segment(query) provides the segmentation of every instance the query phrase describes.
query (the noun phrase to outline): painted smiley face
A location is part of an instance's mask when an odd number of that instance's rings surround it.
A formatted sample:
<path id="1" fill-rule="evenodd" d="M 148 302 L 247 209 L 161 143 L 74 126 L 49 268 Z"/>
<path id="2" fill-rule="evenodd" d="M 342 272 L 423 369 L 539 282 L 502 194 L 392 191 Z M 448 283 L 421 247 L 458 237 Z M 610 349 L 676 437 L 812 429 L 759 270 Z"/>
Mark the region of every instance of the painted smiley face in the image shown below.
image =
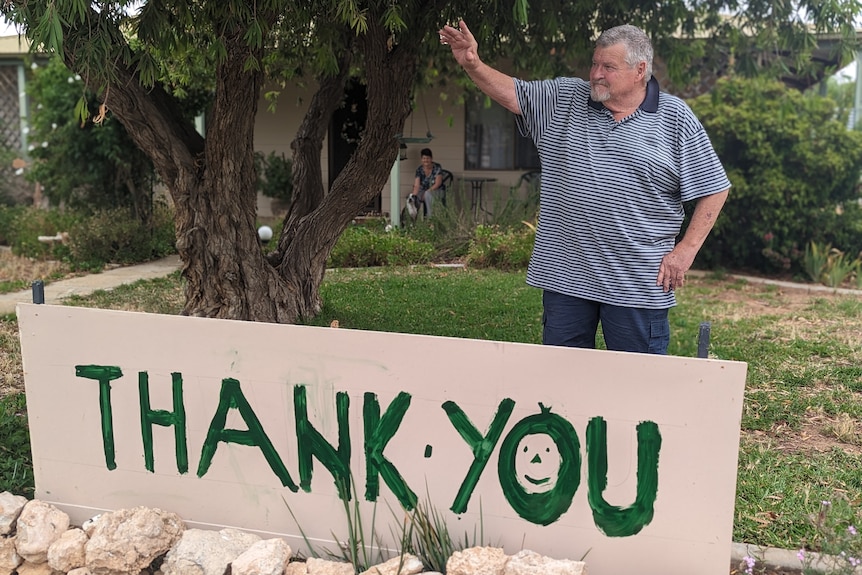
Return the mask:
<path id="1" fill-rule="evenodd" d="M 552 437 L 543 433 L 525 435 L 518 446 L 515 461 L 515 475 L 519 484 L 527 493 L 544 493 L 553 489 L 558 479 L 561 461 L 559 450 Z"/>

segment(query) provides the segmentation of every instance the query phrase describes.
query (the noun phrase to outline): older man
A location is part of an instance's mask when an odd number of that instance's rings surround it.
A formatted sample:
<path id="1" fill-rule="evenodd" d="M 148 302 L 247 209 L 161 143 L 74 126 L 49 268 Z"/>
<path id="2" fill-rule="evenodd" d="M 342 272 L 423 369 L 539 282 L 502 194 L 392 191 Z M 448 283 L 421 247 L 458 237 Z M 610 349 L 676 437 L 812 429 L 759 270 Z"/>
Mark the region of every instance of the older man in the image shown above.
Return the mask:
<path id="1" fill-rule="evenodd" d="M 653 48 L 645 32 L 629 24 L 604 31 L 596 42 L 589 79 L 567 78 L 528 82 L 513 78 L 481 62 L 477 42 L 462 20 L 457 28 L 446 26 L 439 31 L 441 43 L 448 44 L 455 58 L 482 91 L 516 115 L 521 132 L 533 138 L 542 163 L 541 210 L 534 249 L 527 274 L 527 284 L 543 289 L 543 342 L 549 345 L 594 348 L 599 321 L 608 350 L 666 354 L 669 341 L 668 309 L 676 304 L 674 289 L 681 287 L 696 255 L 713 226 L 731 185 L 700 122 L 682 100 L 661 91 L 652 73 Z M 684 217 L 683 202 L 698 201 L 684 236 L 676 242 Z"/>

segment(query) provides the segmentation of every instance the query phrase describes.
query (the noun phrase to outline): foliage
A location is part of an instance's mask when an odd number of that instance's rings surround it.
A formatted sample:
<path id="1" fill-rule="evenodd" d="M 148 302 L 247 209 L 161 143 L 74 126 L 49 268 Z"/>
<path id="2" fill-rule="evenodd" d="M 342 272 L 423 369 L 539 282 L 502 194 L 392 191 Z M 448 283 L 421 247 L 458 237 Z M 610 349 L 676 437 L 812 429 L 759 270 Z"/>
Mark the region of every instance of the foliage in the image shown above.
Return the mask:
<path id="1" fill-rule="evenodd" d="M 424 501 L 419 501 L 411 511 L 404 510 L 400 538 L 402 545 L 402 553 L 410 553 L 420 558 L 426 571 L 441 573 L 446 573 L 446 566 L 449 558 L 456 552 L 484 544 L 484 532 L 482 518 L 481 501 L 480 505 L 480 521 L 479 532 L 472 535 L 465 533 L 463 541 L 455 540 L 450 532 L 443 515 L 434 505 L 428 492 Z"/>
<path id="2" fill-rule="evenodd" d="M 805 97 L 774 81 L 727 79 L 718 82 L 711 93 L 693 100 L 691 104 L 707 131 L 733 185 L 729 200 L 698 258 L 705 265 L 757 269 L 765 272 L 800 271 L 803 247 L 810 242 L 830 243 L 842 251 L 857 251 L 862 244 L 862 212 L 858 208 L 859 191 L 857 187 L 862 169 L 862 133 L 848 131 L 845 126 L 834 118 L 835 110 L 832 100 L 818 97 Z"/>
<path id="3" fill-rule="evenodd" d="M 3 228 L 6 237 L 0 236 L 0 242 L 7 240 L 14 254 L 42 260 L 49 259 L 67 262 L 73 269 L 98 270 L 108 263 L 129 264 L 147 261 L 176 252 L 173 216 L 169 207 L 162 202 L 156 204 L 148 224 L 142 223 L 132 215 L 131 210 L 122 208 L 102 210 L 89 214 L 71 210 L 28 208 L 0 208 L 0 223 L 7 223 Z M 61 235 L 64 239 L 60 241 L 46 242 L 39 241 L 39 236 L 52 236 Z"/>
<path id="4" fill-rule="evenodd" d="M 815 530 L 814 539 L 798 553 L 804 575 L 827 573 L 831 575 L 851 575 L 858 572 L 858 568 L 862 565 L 862 536 L 858 534 L 857 526 L 862 524 L 862 517 L 855 505 L 842 498 L 834 500 L 821 500 L 819 510 L 810 517 Z M 809 554 L 806 549 L 813 549 L 820 551 L 818 555 Z"/>
<path id="5" fill-rule="evenodd" d="M 21 213 L 25 208 L 18 206 L 14 207 L 2 204 L 0 204 L 0 245 L 10 245 L 14 227 L 14 223 Z"/>
<path id="6" fill-rule="evenodd" d="M 829 254 L 833 248 L 830 244 L 822 245 L 812 241 L 807 244 L 803 260 L 804 270 L 812 281 L 819 283 L 823 281 L 829 261 Z"/>
<path id="7" fill-rule="evenodd" d="M 427 263 L 431 261 L 435 249 L 430 244 L 413 239 L 396 230 L 386 233 L 381 233 L 364 226 L 355 225 L 348 228 L 341 236 L 330 254 L 329 267 L 362 267 L 388 265 L 406 265 Z"/>
<path id="8" fill-rule="evenodd" d="M 255 153 L 255 161 L 258 174 L 258 188 L 264 196 L 290 202 L 293 189 L 292 174 L 292 160 L 283 154 L 277 154 L 273 151 L 268 155 L 259 152 Z"/>
<path id="9" fill-rule="evenodd" d="M 98 124 L 91 122 L 78 122 L 75 113 L 76 106 L 87 108 L 91 116 L 98 115 L 99 101 L 87 91 L 80 77 L 70 72 L 59 57 L 53 57 L 45 64 L 32 66 L 31 79 L 28 83 L 28 92 L 34 104 L 29 135 L 29 151 L 32 161 L 27 173 L 28 180 L 41 183 L 43 192 L 56 205 L 62 205 L 78 210 L 94 210 L 127 207 L 142 221 L 146 221 L 151 211 L 154 177 L 152 163 L 132 142 L 125 129 L 115 118 L 107 117 Z"/>
<path id="10" fill-rule="evenodd" d="M 490 267 L 507 270 L 525 269 L 530 259 L 535 239 L 535 226 L 526 223 L 521 230 L 501 230 L 494 226 L 477 226 L 474 237 L 467 255 L 467 263 L 476 267 Z"/>
<path id="11" fill-rule="evenodd" d="M 34 485 L 32 457 L 30 451 L 30 442 L 26 411 L 26 401 L 23 393 L 4 396 L 0 396 L 0 492 L 8 491 L 14 494 L 32 498 L 34 491 Z"/>
<path id="12" fill-rule="evenodd" d="M 129 210 L 121 208 L 100 211 L 81 221 L 70 230 L 70 262 L 82 269 L 100 268 L 106 263 L 129 264 L 152 260 L 175 252 L 175 238 L 172 212 L 165 204 L 158 203 L 149 224 L 145 225 L 132 216 Z"/>
<path id="13" fill-rule="evenodd" d="M 54 242 L 48 243 L 39 241 L 39 236 L 54 236 L 68 232 L 86 217 L 82 213 L 71 210 L 30 208 L 18 207 L 9 210 L 9 226 L 6 231 L 7 239 L 12 251 L 17 255 L 40 259 L 54 259 L 61 260 L 67 258 L 69 253 L 67 245 L 62 242 Z"/>
<path id="14" fill-rule="evenodd" d="M 13 162 L 20 154 L 8 148 L 0 148 L 0 210 L 5 206 L 11 206 L 15 204 L 13 189 L 15 183 L 18 175 L 17 170 L 13 166 Z M 0 241 L 2 241 L 2 226 L 0 226 Z"/>

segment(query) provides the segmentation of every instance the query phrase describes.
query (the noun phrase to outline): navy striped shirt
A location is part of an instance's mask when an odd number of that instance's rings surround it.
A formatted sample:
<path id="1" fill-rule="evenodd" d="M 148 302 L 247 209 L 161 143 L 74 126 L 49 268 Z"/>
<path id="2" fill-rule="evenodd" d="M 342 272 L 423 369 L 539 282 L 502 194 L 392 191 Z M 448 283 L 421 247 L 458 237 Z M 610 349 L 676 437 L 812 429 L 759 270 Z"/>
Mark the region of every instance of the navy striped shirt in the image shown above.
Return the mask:
<path id="1" fill-rule="evenodd" d="M 664 255 L 672 250 L 684 218 L 683 202 L 727 190 L 731 184 L 700 122 L 681 99 L 660 91 L 655 78 L 647 84 L 647 95 L 637 112 L 618 123 L 608 109 L 591 99 L 589 83 L 579 78 L 561 78 L 531 82 L 515 79 L 515 87 L 522 115 L 516 117 L 521 132 L 535 141 L 541 161 L 540 213 L 535 244 L 527 275 L 528 285 L 568 295 L 617 306 L 659 309 L 675 306 L 674 291 L 665 293 L 656 283 L 659 266 Z"/>

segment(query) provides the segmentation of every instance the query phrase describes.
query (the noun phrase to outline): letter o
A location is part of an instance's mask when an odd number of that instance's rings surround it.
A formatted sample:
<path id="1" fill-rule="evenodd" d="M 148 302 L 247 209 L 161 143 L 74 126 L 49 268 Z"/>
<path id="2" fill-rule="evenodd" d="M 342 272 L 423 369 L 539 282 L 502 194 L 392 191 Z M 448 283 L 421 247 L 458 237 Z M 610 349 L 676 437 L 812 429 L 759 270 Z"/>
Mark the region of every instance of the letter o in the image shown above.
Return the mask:
<path id="1" fill-rule="evenodd" d="M 568 510 L 580 483 L 581 460 L 579 439 L 572 425 L 562 417 L 556 414 L 551 414 L 550 409 L 540 405 L 542 412 L 527 417 L 516 423 L 504 439 L 501 445 L 498 461 L 498 474 L 500 485 L 507 500 L 519 516 L 535 524 L 547 525 L 555 521 Z M 533 434 L 547 434 L 556 444 L 560 457 L 560 465 L 555 486 L 547 492 L 535 493 L 527 492 L 517 479 L 515 469 L 517 450 L 523 438 Z"/>

